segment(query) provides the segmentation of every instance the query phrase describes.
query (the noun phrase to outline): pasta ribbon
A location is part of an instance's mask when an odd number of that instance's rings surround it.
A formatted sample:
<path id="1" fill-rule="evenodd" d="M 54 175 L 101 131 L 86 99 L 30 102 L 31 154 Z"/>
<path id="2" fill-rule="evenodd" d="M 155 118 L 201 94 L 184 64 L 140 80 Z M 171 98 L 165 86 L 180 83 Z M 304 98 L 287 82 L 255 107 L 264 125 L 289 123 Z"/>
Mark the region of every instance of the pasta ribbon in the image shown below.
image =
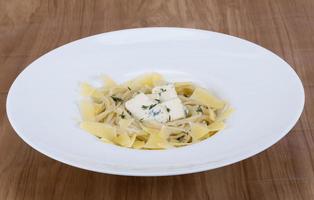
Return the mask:
<path id="1" fill-rule="evenodd" d="M 96 136 L 101 138 L 105 138 L 107 140 L 112 141 L 113 139 L 116 135 L 116 128 L 110 125 L 102 123 L 96 122 L 92 122 L 84 121 L 80 123 L 80 128 Z"/>
<path id="2" fill-rule="evenodd" d="M 216 97 L 211 94 L 206 90 L 202 88 L 199 87 L 195 89 L 191 97 L 190 98 L 195 100 L 201 103 L 201 104 L 206 105 L 213 108 L 218 109 L 224 108 L 225 104 L 224 102 L 220 100 Z"/>

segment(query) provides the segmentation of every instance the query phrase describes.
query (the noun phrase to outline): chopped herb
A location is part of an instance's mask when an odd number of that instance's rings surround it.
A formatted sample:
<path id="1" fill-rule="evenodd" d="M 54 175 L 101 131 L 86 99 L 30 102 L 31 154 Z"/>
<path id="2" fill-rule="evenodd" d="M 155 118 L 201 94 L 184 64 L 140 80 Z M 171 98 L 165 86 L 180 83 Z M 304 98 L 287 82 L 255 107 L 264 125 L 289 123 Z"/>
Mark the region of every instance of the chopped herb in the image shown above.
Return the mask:
<path id="1" fill-rule="evenodd" d="M 161 93 L 158 93 L 159 96 L 161 96 Z"/>
<path id="2" fill-rule="evenodd" d="M 170 108 L 166 107 L 166 111 L 169 112 L 170 112 Z"/>
<path id="3" fill-rule="evenodd" d="M 143 105 L 142 104 L 142 109 L 146 109 L 150 106 Z"/>
<path id="4" fill-rule="evenodd" d="M 160 92 L 166 92 L 167 90 L 163 88 L 159 89 L 162 91 Z"/>
<path id="5" fill-rule="evenodd" d="M 186 118 L 188 115 L 188 110 L 186 109 L 184 110 L 185 116 Z"/>
<path id="6" fill-rule="evenodd" d="M 126 110 L 127 113 L 131 116 L 132 116 L 132 113 L 128 110 Z"/>
<path id="7" fill-rule="evenodd" d="M 114 103 L 123 102 L 123 99 L 120 98 L 115 96 L 111 96 L 111 97 L 113 100 L 114 101 L 116 102 Z"/>
<path id="8" fill-rule="evenodd" d="M 144 118 L 142 118 L 138 121 L 143 122 Z"/>
<path id="9" fill-rule="evenodd" d="M 154 100 L 158 102 L 156 103 L 160 103 L 162 101 L 158 99 L 156 99 Z"/>
<path id="10" fill-rule="evenodd" d="M 204 113 L 203 112 L 203 111 L 201 107 L 202 106 L 198 106 L 198 109 L 197 107 L 196 112 Z"/>
<path id="11" fill-rule="evenodd" d="M 182 142 L 186 135 L 183 135 L 178 138 L 177 139 L 177 140 Z"/>
<path id="12" fill-rule="evenodd" d="M 169 115 L 168 121 L 171 121 L 171 116 Z"/>
<path id="13" fill-rule="evenodd" d="M 149 110 L 150 110 L 158 104 L 153 104 L 149 106 Z"/>
<path id="14" fill-rule="evenodd" d="M 158 104 L 152 104 L 148 106 L 144 105 L 142 105 L 142 109 L 149 109 L 150 110 Z"/>
<path id="15" fill-rule="evenodd" d="M 123 111 L 121 115 L 120 113 L 120 117 L 123 119 L 126 117 Z"/>
<path id="16" fill-rule="evenodd" d="M 131 91 L 131 89 L 129 86 L 126 88 L 129 88 L 127 89 Z"/>

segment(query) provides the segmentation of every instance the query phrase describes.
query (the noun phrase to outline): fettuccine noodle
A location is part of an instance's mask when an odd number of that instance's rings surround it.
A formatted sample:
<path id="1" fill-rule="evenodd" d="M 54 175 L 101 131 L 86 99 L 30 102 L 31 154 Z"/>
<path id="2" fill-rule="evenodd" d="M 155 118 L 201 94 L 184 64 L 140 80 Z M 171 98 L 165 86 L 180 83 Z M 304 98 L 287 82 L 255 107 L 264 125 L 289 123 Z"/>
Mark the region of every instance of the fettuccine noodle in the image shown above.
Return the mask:
<path id="1" fill-rule="evenodd" d="M 147 94 L 151 94 L 153 88 L 167 83 L 160 74 L 154 73 L 150 73 L 138 77 L 122 84 L 117 83 L 107 76 L 103 76 L 104 87 L 96 88 L 87 83 L 81 83 L 81 94 L 84 98 L 80 103 L 80 108 L 82 119 L 79 126 L 84 130 L 98 137 L 101 141 L 125 147 L 139 149 L 166 149 L 176 147 L 180 147 L 192 144 L 208 138 L 212 136 L 225 127 L 224 120 L 234 111 L 225 102 L 219 99 L 206 90 L 190 82 L 177 82 L 173 83 L 179 99 L 188 111 L 185 117 L 180 119 L 163 123 L 151 120 L 143 120 L 135 118 L 130 111 L 128 111 L 124 104 L 140 92 Z"/>

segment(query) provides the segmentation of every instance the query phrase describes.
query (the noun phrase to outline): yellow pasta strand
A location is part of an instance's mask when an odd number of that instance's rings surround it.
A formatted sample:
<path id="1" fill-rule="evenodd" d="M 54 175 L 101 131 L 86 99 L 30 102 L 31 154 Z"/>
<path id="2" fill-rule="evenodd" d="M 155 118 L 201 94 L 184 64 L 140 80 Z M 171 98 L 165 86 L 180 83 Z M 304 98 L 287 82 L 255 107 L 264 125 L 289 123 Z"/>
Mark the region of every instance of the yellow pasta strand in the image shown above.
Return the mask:
<path id="1" fill-rule="evenodd" d="M 216 115 L 214 111 L 210 108 L 208 108 L 209 118 L 211 121 L 215 121 L 216 119 Z"/>
<path id="2" fill-rule="evenodd" d="M 153 87 L 155 84 L 163 80 L 163 78 L 160 74 L 156 73 L 152 73 L 148 74 L 139 76 L 136 78 L 123 84 L 125 86 L 127 86 L 133 89 L 138 88 L 145 86 Z"/>
<path id="3" fill-rule="evenodd" d="M 170 131 L 166 126 L 163 126 L 159 133 L 160 137 L 165 138 L 163 139 L 167 139 L 170 135 L 171 132 Z"/>
<path id="4" fill-rule="evenodd" d="M 118 84 L 112 79 L 108 76 L 106 75 L 102 75 L 102 79 L 104 83 L 104 88 L 109 88 L 107 89 L 111 88 L 116 87 Z"/>
<path id="5" fill-rule="evenodd" d="M 204 136 L 210 131 L 207 126 L 204 125 L 199 123 L 191 123 L 191 136 L 193 141 L 197 141 Z"/>
<path id="6" fill-rule="evenodd" d="M 92 102 L 87 100 L 84 100 L 80 102 L 80 110 L 82 117 L 84 121 L 95 121 L 95 108 Z"/>
<path id="7" fill-rule="evenodd" d="M 105 105 L 102 103 L 95 103 L 93 104 L 94 108 L 94 111 L 95 115 L 99 114 L 100 113 L 105 109 Z"/>
<path id="8" fill-rule="evenodd" d="M 135 119 L 121 119 L 119 122 L 119 126 L 122 131 L 126 131 L 127 129 L 134 120 Z"/>
<path id="9" fill-rule="evenodd" d="M 116 128 L 110 125 L 102 123 L 94 122 L 90 122 L 84 121 L 80 123 L 80 128 L 98 137 L 108 139 L 106 140 L 112 141 L 113 139 L 116 135 Z"/>
<path id="10" fill-rule="evenodd" d="M 161 131 L 159 130 L 154 128 L 150 128 L 146 127 L 143 125 L 141 125 L 141 128 L 146 132 L 150 134 L 157 134 Z"/>
<path id="11" fill-rule="evenodd" d="M 230 116 L 235 110 L 232 108 L 228 107 L 227 109 L 223 111 L 219 114 L 218 113 L 217 121 L 222 121 L 228 118 L 229 116 L 230 118 Z"/>
<path id="12" fill-rule="evenodd" d="M 105 138 L 100 138 L 101 141 L 106 143 L 113 144 L 115 144 L 113 142 Z"/>
<path id="13" fill-rule="evenodd" d="M 133 144 L 132 148 L 139 149 L 143 148 L 145 144 L 145 142 L 144 141 L 136 140 L 135 140 Z"/>
<path id="14" fill-rule="evenodd" d="M 88 96 L 97 98 L 101 98 L 103 95 L 100 91 L 90 85 L 91 84 L 85 83 L 81 83 L 81 95 L 84 96 Z"/>
<path id="15" fill-rule="evenodd" d="M 143 147 L 145 148 L 154 149 L 162 149 L 169 148 L 170 145 L 169 144 L 166 139 L 162 137 L 158 134 L 150 134 L 150 136 L 147 142 Z"/>
<path id="16" fill-rule="evenodd" d="M 216 121 L 214 122 L 207 127 L 209 131 L 218 131 L 224 129 L 225 126 L 223 122 L 219 121 Z"/>
<path id="17" fill-rule="evenodd" d="M 217 98 L 211 94 L 206 90 L 198 87 L 198 88 L 195 89 L 191 97 L 190 98 L 195 100 L 201 103 L 210 107 L 212 107 L 216 109 L 220 109 L 224 107 L 225 103 Z"/>
<path id="18" fill-rule="evenodd" d="M 136 136 L 137 135 L 133 135 L 131 138 L 128 134 L 120 134 L 120 135 L 114 138 L 113 141 L 119 145 L 125 147 L 131 147 L 133 144 L 135 140 Z"/>

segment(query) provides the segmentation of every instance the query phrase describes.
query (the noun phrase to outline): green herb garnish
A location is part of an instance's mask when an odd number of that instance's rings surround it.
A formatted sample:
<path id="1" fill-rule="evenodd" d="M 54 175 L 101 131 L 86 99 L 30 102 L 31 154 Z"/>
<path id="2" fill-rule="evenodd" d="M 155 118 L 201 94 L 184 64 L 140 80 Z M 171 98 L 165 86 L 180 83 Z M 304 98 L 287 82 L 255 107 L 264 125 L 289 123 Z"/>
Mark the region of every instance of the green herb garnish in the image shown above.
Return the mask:
<path id="1" fill-rule="evenodd" d="M 170 112 L 170 108 L 166 107 L 166 111 L 169 112 Z"/>
<path id="2" fill-rule="evenodd" d="M 188 110 L 184 110 L 185 115 L 187 118 L 188 114 Z"/>
<path id="3" fill-rule="evenodd" d="M 150 110 L 158 104 L 153 104 L 149 106 L 149 110 Z"/>
<path id="4" fill-rule="evenodd" d="M 154 100 L 158 102 L 156 103 L 160 103 L 162 101 L 158 99 L 156 99 Z"/>
<path id="5" fill-rule="evenodd" d="M 197 107 L 196 112 L 204 113 L 203 112 L 203 111 L 201 107 L 202 106 L 198 106 L 198 109 Z"/>
<path id="6" fill-rule="evenodd" d="M 123 119 L 126 117 L 123 111 L 121 115 L 120 113 L 120 117 Z"/>
<path id="7" fill-rule="evenodd" d="M 127 113 L 131 116 L 132 116 L 132 113 L 128 110 L 126 110 Z"/>
<path id="8" fill-rule="evenodd" d="M 126 88 L 129 88 L 127 89 L 131 91 L 131 89 L 129 86 Z"/>
<path id="9" fill-rule="evenodd" d="M 150 110 L 158 104 L 152 104 L 148 106 L 144 105 L 142 105 L 142 109 L 149 109 Z"/>
<path id="10" fill-rule="evenodd" d="M 123 102 L 123 99 L 120 98 L 115 96 L 111 96 L 111 97 L 113 100 L 114 101 L 116 102 L 114 103 Z"/>
<path id="11" fill-rule="evenodd" d="M 142 109 L 146 109 L 150 106 L 143 105 L 142 104 Z"/>
<path id="12" fill-rule="evenodd" d="M 184 140 L 185 136 L 186 135 L 183 135 L 178 138 L 176 139 L 181 142 Z"/>
<path id="13" fill-rule="evenodd" d="M 167 90 L 163 88 L 159 89 L 162 91 L 160 92 L 166 92 Z"/>

